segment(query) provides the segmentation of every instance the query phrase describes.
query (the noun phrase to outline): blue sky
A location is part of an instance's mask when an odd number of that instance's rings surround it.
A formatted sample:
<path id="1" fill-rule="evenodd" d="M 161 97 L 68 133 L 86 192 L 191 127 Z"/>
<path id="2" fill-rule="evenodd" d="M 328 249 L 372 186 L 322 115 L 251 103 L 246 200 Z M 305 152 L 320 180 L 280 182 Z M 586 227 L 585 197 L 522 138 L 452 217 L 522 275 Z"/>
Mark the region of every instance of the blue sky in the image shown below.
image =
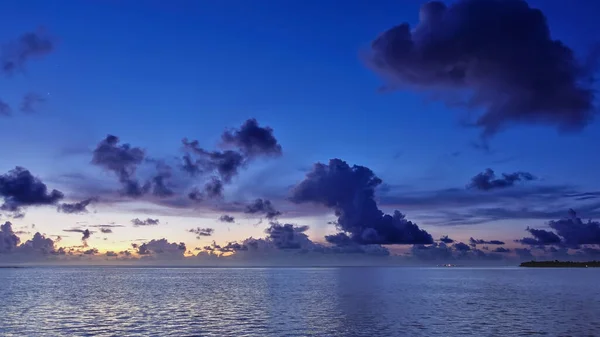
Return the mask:
<path id="1" fill-rule="evenodd" d="M 562 134 L 552 127 L 536 125 L 518 125 L 496 135 L 490 141 L 491 153 L 476 149 L 470 144 L 478 139 L 480 130 L 459 126 L 460 110 L 432 100 L 427 92 L 405 90 L 383 93 L 378 90 L 384 83 L 361 59 L 374 37 L 402 22 L 418 24 L 421 1 L 381 1 L 340 3 L 332 1 L 54 1 L 6 1 L 0 32 L 0 41 L 9 41 L 41 26 L 54 38 L 56 49 L 46 57 L 30 61 L 22 74 L 0 79 L 2 99 L 16 102 L 23 92 L 34 90 L 48 99 L 34 115 L 17 115 L 2 121 L 5 126 L 0 141 L 11 146 L 0 147 L 0 167 L 4 173 L 18 165 L 27 168 L 51 187 L 69 193 L 82 192 L 61 180 L 61 175 L 78 173 L 107 181 L 108 186 L 118 187 L 113 176 L 90 164 L 92 149 L 108 134 L 118 135 L 122 141 L 145 149 L 154 159 L 180 156 L 181 138 L 195 139 L 208 148 L 216 146 L 224 129 L 239 127 L 247 118 L 256 118 L 261 125 L 271 127 L 285 154 L 280 158 L 256 161 L 226 188 L 226 196 L 235 199 L 242 195 L 254 198 L 274 195 L 283 198 L 289 187 L 300 182 L 313 163 L 337 158 L 370 168 L 399 194 L 429 193 L 450 188 L 463 189 L 473 176 L 489 167 L 498 173 L 524 171 L 539 177 L 538 185 L 568 185 L 588 193 L 598 189 L 600 126 L 595 122 L 576 134 Z M 573 6 L 565 6 L 563 1 L 528 1 L 546 14 L 552 35 L 584 56 L 596 41 L 598 4 L 594 1 L 579 1 Z M 53 209 L 30 209 L 24 219 L 10 220 L 23 227 L 33 221 L 48 234 L 58 234 L 64 228 L 77 226 L 76 222 L 128 222 L 131 217 L 166 216 L 152 205 L 139 206 L 150 213 L 138 215 L 127 206 L 98 204 L 95 213 L 74 216 L 55 213 Z M 149 239 L 162 237 L 201 246 L 185 229 L 204 223 L 203 227 L 215 227 L 214 239 L 235 240 L 263 234 L 252 218 L 232 231 L 215 222 L 214 213 L 193 213 L 197 218 L 171 216 L 167 225 L 141 232 L 122 231 L 123 242 L 141 235 Z M 523 237 L 529 219 L 506 219 L 500 222 L 463 226 L 421 225 L 436 237 L 445 233 L 465 241 L 471 236 L 508 239 Z M 310 217 L 299 216 L 304 211 L 290 211 L 283 219 L 311 225 L 311 239 L 336 230 L 324 222 L 335 219 L 331 213 L 309 212 Z M 431 209 L 412 206 L 401 210 L 420 224 Z M 382 202 L 381 208 L 389 213 L 396 204 Z M 542 226 L 545 220 L 537 220 L 533 224 Z"/>

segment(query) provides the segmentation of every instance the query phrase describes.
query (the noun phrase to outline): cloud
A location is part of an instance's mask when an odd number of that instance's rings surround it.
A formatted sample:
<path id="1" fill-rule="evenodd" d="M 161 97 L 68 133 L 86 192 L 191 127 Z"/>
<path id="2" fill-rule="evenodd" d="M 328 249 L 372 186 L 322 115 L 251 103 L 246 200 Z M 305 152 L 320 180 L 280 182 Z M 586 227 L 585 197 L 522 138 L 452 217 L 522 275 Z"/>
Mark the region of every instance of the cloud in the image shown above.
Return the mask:
<path id="1" fill-rule="evenodd" d="M 0 253 L 8 253 L 16 249 L 20 242 L 20 239 L 13 231 L 11 222 L 6 221 L 3 225 L 0 225 Z"/>
<path id="2" fill-rule="evenodd" d="M 204 237 L 208 237 L 213 235 L 214 229 L 212 228 L 204 228 L 196 227 L 198 228 L 189 229 L 188 232 L 193 233 L 195 234 L 197 239 L 201 239 Z"/>
<path id="3" fill-rule="evenodd" d="M 572 50 L 562 42 L 552 38 L 545 16 L 540 10 L 529 7 L 525 1 L 517 0 L 498 1 L 494 0 L 459 0 L 447 7 L 440 1 L 431 1 L 421 7 L 419 24 L 412 30 L 406 22 L 386 31 L 373 41 L 367 62 L 370 67 L 389 81 L 391 89 L 400 87 L 433 92 L 448 103 L 483 110 L 471 124 L 482 129 L 483 136 L 490 136 L 505 128 L 520 124 L 541 124 L 555 127 L 561 130 L 579 130 L 588 124 L 595 115 L 595 95 L 592 87 L 593 63 L 583 63 L 576 59 Z"/>
<path id="4" fill-rule="evenodd" d="M 222 141 L 225 146 L 231 146 L 237 148 L 247 157 L 253 157 L 261 155 L 270 156 L 278 156 L 282 154 L 282 148 L 275 137 L 273 135 L 273 129 L 269 127 L 260 127 L 256 119 L 248 119 L 239 129 L 227 131 L 222 134 Z"/>
<path id="5" fill-rule="evenodd" d="M 127 196 L 132 197 L 137 197 L 141 196 L 149 191 L 150 187 L 149 183 L 142 185 L 135 177 L 136 170 L 146 157 L 145 151 L 137 147 L 132 147 L 128 144 L 123 144 L 119 145 L 120 139 L 113 135 L 108 135 L 105 139 L 101 141 L 93 152 L 92 164 L 96 165 L 116 174 L 123 187 L 122 193 Z"/>
<path id="6" fill-rule="evenodd" d="M 87 241 L 93 233 L 88 229 L 73 228 L 71 229 L 65 229 L 62 231 L 67 232 L 74 232 L 83 234 L 81 239 L 85 247 L 86 246 L 87 248 Z"/>
<path id="7" fill-rule="evenodd" d="M 493 250 L 492 251 L 492 252 L 501 253 L 509 253 L 510 251 L 511 250 L 503 247 L 498 247 Z"/>
<path id="8" fill-rule="evenodd" d="M 83 254 L 88 255 L 94 255 L 98 254 L 99 250 L 95 248 L 91 248 L 91 249 L 86 250 L 82 252 Z"/>
<path id="9" fill-rule="evenodd" d="M 0 176 L 0 196 L 4 197 L 4 202 L 0 207 L 2 210 L 15 213 L 21 213 L 21 208 L 27 206 L 50 205 L 55 204 L 64 197 L 63 193 L 57 190 L 49 191 L 47 187 L 39 178 L 35 177 L 25 168 L 17 166 L 16 168 Z"/>
<path id="10" fill-rule="evenodd" d="M 488 167 L 484 172 L 480 173 L 473 177 L 471 183 L 466 187 L 485 191 L 489 191 L 489 190 L 505 188 L 509 187 L 514 186 L 516 182 L 521 181 L 529 181 L 537 179 L 533 175 L 527 172 L 517 172 L 508 174 L 504 173 L 502 174 L 503 178 L 496 178 L 494 171 Z"/>
<path id="11" fill-rule="evenodd" d="M 93 198 L 89 198 L 82 201 L 75 203 L 63 203 L 58 206 L 58 211 L 64 213 L 70 214 L 87 213 L 88 211 L 86 207 L 91 203 L 97 199 Z"/>
<path id="12" fill-rule="evenodd" d="M 117 257 L 119 254 L 113 251 L 108 251 L 104 254 L 108 257 Z"/>
<path id="13" fill-rule="evenodd" d="M 161 222 L 160 221 L 159 219 L 154 219 L 148 218 L 145 220 L 141 220 L 138 218 L 134 218 L 136 219 L 132 219 L 131 222 L 132 223 L 134 227 L 147 226 L 152 226 L 157 225 Z"/>
<path id="14" fill-rule="evenodd" d="M 101 227 L 100 230 L 100 232 L 106 234 L 113 233 L 112 229 L 111 228 Z"/>
<path id="15" fill-rule="evenodd" d="M 447 236 L 442 236 L 439 241 L 441 241 L 441 242 L 446 244 L 450 244 L 454 242 L 454 240 L 450 238 L 446 235 Z"/>
<path id="16" fill-rule="evenodd" d="M 541 229 L 537 229 L 528 227 L 526 230 L 534 237 L 530 239 L 530 237 L 517 240 L 515 241 L 527 245 L 535 246 L 554 245 L 560 245 L 561 241 L 560 237 L 554 232 Z"/>
<path id="17" fill-rule="evenodd" d="M 221 216 L 220 216 L 218 220 L 221 222 L 229 223 L 233 223 L 235 222 L 235 218 L 232 216 L 225 214 Z"/>
<path id="18" fill-rule="evenodd" d="M 281 215 L 281 212 L 277 211 L 269 200 L 258 198 L 253 201 L 253 202 L 246 206 L 245 213 L 250 214 L 258 214 L 265 215 L 266 218 L 270 220 L 274 219 L 280 215 Z"/>
<path id="19" fill-rule="evenodd" d="M 272 241 L 275 246 L 279 249 L 300 249 L 300 248 L 312 245 L 312 242 L 304 232 L 308 230 L 308 226 L 295 226 L 291 224 L 281 224 L 274 221 L 265 231 L 268 240 Z"/>
<path id="20" fill-rule="evenodd" d="M 237 176 L 239 170 L 245 163 L 245 157 L 240 153 L 232 150 L 220 151 L 208 151 L 199 147 L 199 142 L 195 140 L 191 141 L 184 139 L 183 140 L 184 149 L 190 152 L 184 158 L 184 163 L 183 168 L 192 175 L 205 174 L 215 172 L 219 175 L 224 182 L 230 182 L 234 176 Z M 191 153 L 195 154 L 197 158 L 193 162 L 191 155 Z"/>
<path id="21" fill-rule="evenodd" d="M 255 119 L 249 119 L 237 130 L 230 130 L 223 132 L 222 137 L 222 146 L 235 149 L 217 150 L 211 151 L 201 147 L 197 140 L 189 140 L 185 137 L 182 141 L 185 153 L 182 158 L 183 163 L 179 167 L 193 177 L 204 175 L 217 175 L 222 183 L 228 184 L 248 162 L 260 156 L 267 157 L 277 156 L 281 155 L 282 150 L 276 139 L 273 135 L 273 130 L 269 127 L 260 127 Z"/>
<path id="22" fill-rule="evenodd" d="M 147 243 L 142 243 L 144 244 L 134 246 L 134 248 L 137 248 L 137 254 L 146 256 L 151 255 L 155 257 L 169 258 L 170 257 L 183 258 L 186 250 L 186 247 L 184 243 L 171 243 L 165 238 L 157 240 L 152 240 Z"/>
<path id="23" fill-rule="evenodd" d="M 527 230 L 534 238 L 528 237 L 517 240 L 516 241 L 526 245 L 537 246 L 553 245 L 562 246 L 567 248 L 580 249 L 582 245 L 600 245 L 600 222 L 589 220 L 586 223 L 579 218 L 574 210 L 570 209 L 568 217 L 562 219 L 549 221 L 548 226 L 555 231 L 548 231 L 550 230 L 527 228 Z"/>
<path id="24" fill-rule="evenodd" d="M 469 240 L 469 243 L 473 246 L 482 244 L 495 245 L 504 245 L 505 243 L 505 242 L 498 240 L 489 240 L 475 239 L 471 237 Z"/>
<path id="25" fill-rule="evenodd" d="M 223 183 L 217 178 L 212 176 L 211 180 L 206 183 L 204 187 L 204 191 L 207 197 L 211 199 L 216 198 L 222 197 L 223 191 Z"/>
<path id="26" fill-rule="evenodd" d="M 457 243 L 452 246 L 458 251 L 470 251 L 471 249 L 472 248 L 468 245 L 464 243 L 460 242 Z"/>
<path id="27" fill-rule="evenodd" d="M 398 211 L 391 215 L 384 214 L 377 206 L 374 198 L 375 188 L 383 182 L 368 168 L 355 165 L 351 167 L 345 162 L 339 159 L 331 159 L 328 164 L 317 163 L 307 175 L 304 180 L 294 187 L 290 200 L 295 203 L 311 203 L 323 205 L 334 210 L 338 218 L 338 228 L 344 232 L 339 235 L 326 237 L 327 241 L 339 243 L 342 235 L 348 236 L 353 242 L 360 244 L 429 244 L 434 242 L 432 236 L 412 222 L 405 219 L 404 215 Z"/>
<path id="28" fill-rule="evenodd" d="M 50 37 L 42 31 L 36 32 L 28 32 L 22 35 L 17 39 L 6 44 L 0 50 L 1 69 L 4 75 L 11 75 L 18 71 L 22 71 L 29 60 L 38 57 L 42 57 L 50 53 L 54 50 L 54 43 Z"/>
<path id="29" fill-rule="evenodd" d="M 225 245 L 218 245 L 213 241 L 212 245 L 204 247 L 199 255 L 209 252 L 211 254 L 235 253 L 237 255 L 242 255 L 241 259 L 259 256 L 267 258 L 264 254 L 268 254 L 269 258 L 274 258 L 280 256 L 292 258 L 294 256 L 305 256 L 309 254 L 314 257 L 321 256 L 343 256 L 349 254 L 354 255 L 385 256 L 389 256 L 390 252 L 383 246 L 374 244 L 368 245 L 360 245 L 353 242 L 343 245 L 333 247 L 314 242 L 304 233 L 308 230 L 308 226 L 299 226 L 292 224 L 282 224 L 278 222 L 271 222 L 265 230 L 266 237 L 257 239 L 251 237 L 246 239 L 241 242 L 229 242 Z M 293 255 L 286 254 L 293 251 Z"/>

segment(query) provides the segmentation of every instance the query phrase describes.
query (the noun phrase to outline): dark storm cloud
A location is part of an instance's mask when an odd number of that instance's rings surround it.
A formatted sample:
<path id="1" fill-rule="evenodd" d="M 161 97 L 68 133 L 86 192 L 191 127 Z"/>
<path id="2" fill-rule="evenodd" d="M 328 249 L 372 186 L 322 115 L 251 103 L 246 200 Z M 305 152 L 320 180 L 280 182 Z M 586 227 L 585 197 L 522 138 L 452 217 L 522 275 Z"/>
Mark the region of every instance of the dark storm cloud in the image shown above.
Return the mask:
<path id="1" fill-rule="evenodd" d="M 384 214 L 378 207 L 374 199 L 375 188 L 383 182 L 371 170 L 365 167 L 355 165 L 351 167 L 345 162 L 339 159 L 331 159 L 328 164 L 317 163 L 301 183 L 294 187 L 291 199 L 293 203 L 311 203 L 320 204 L 334 210 L 337 217 L 338 228 L 349 236 L 353 242 L 360 244 L 430 244 L 434 242 L 432 236 L 412 222 L 405 219 L 404 215 L 396 210 L 393 215 Z M 337 236 L 327 236 L 326 240 L 334 240 L 338 243 Z"/>
<path id="2" fill-rule="evenodd" d="M 282 154 L 282 148 L 275 137 L 273 135 L 273 129 L 269 127 L 260 127 L 256 119 L 249 119 L 237 130 L 226 131 L 222 135 L 222 140 L 224 145 L 238 148 L 245 156 L 250 157 L 261 155 L 271 155 L 278 156 Z"/>
<path id="3" fill-rule="evenodd" d="M 138 167 L 146 157 L 145 151 L 137 147 L 132 147 L 128 144 L 123 144 L 119 145 L 120 139 L 113 135 L 108 135 L 105 139 L 101 141 L 93 152 L 92 164 L 96 165 L 116 174 L 123 187 L 122 193 L 127 196 L 132 197 L 140 197 L 149 191 L 150 187 L 150 183 L 142 184 L 135 178 L 135 174 Z"/>
<path id="4" fill-rule="evenodd" d="M 368 62 L 371 67 L 389 81 L 391 87 L 402 87 L 433 92 L 450 103 L 483 110 L 482 114 L 469 123 L 481 128 L 484 136 L 490 136 L 505 128 L 519 124 L 542 124 L 556 127 L 561 130 L 579 130 L 588 124 L 596 113 L 595 96 L 592 86 L 593 71 L 592 64 L 583 64 L 576 59 L 572 50 L 560 41 L 552 38 L 544 14 L 538 9 L 530 8 L 526 2 L 521 0 L 458 0 L 448 7 L 439 1 L 432 1 L 422 6 L 419 24 L 412 30 L 406 22 L 388 30 L 372 42 Z"/>
<path id="5" fill-rule="evenodd" d="M 281 215 L 281 212 L 277 211 L 269 200 L 258 198 L 248 205 L 247 206 L 244 212 L 248 214 L 259 214 L 263 215 L 268 219 L 274 219 L 280 215 Z"/>
<path id="6" fill-rule="evenodd" d="M 218 220 L 221 222 L 229 223 L 233 223 L 235 222 L 235 218 L 232 216 L 225 214 L 221 216 L 220 216 Z"/>
<path id="7" fill-rule="evenodd" d="M 50 53 L 54 50 L 54 44 L 50 37 L 46 35 L 43 31 L 29 32 L 22 35 L 17 39 L 6 44 L 4 44 L 0 50 L 0 57 L 3 75 L 11 75 L 18 71 L 22 71 L 29 60 L 38 57 L 42 57 Z"/>
<path id="8" fill-rule="evenodd" d="M 475 239 L 471 237 L 468 242 L 472 245 L 488 244 L 489 245 L 504 245 L 505 243 L 505 242 L 498 240 L 489 240 Z"/>
<path id="9" fill-rule="evenodd" d="M 20 242 L 20 238 L 13 231 L 11 222 L 6 221 L 4 224 L 0 225 L 0 253 L 8 253 L 16 249 Z"/>
<path id="10" fill-rule="evenodd" d="M 87 213 L 88 211 L 86 207 L 91 203 L 97 200 L 94 198 L 90 198 L 76 203 L 63 203 L 58 206 L 58 211 L 64 213 L 70 214 Z"/>
<path id="11" fill-rule="evenodd" d="M 523 181 L 530 181 L 536 179 L 533 175 L 527 172 L 516 172 L 508 174 L 504 173 L 502 174 L 502 178 L 496 178 L 494 171 L 488 167 L 484 172 L 480 173 L 473 177 L 471 183 L 466 187 L 485 191 L 486 191 L 514 186 L 516 182 Z"/>
<path id="12" fill-rule="evenodd" d="M 450 238 L 446 235 L 447 236 L 442 236 L 439 241 L 440 241 L 446 244 L 454 243 L 454 240 Z"/>
<path id="13" fill-rule="evenodd" d="M 212 228 L 204 228 L 196 227 L 198 228 L 189 229 L 188 232 L 195 234 L 197 239 L 201 239 L 204 237 L 208 237 L 213 235 L 214 229 Z"/>
<path id="14" fill-rule="evenodd" d="M 131 222 L 132 223 L 134 227 L 147 226 L 152 226 L 157 225 L 160 223 L 159 219 L 154 219 L 148 218 L 144 220 L 138 219 L 140 218 L 134 218 L 136 219 L 132 219 Z"/>
<path id="15" fill-rule="evenodd" d="M 55 204 L 64 197 L 63 193 L 57 190 L 49 191 L 46 185 L 38 178 L 33 176 L 26 168 L 18 167 L 0 176 L 0 196 L 4 198 L 4 202 L 0 207 L 0 209 L 10 212 L 21 213 L 21 208 L 26 206 L 49 205 Z"/>

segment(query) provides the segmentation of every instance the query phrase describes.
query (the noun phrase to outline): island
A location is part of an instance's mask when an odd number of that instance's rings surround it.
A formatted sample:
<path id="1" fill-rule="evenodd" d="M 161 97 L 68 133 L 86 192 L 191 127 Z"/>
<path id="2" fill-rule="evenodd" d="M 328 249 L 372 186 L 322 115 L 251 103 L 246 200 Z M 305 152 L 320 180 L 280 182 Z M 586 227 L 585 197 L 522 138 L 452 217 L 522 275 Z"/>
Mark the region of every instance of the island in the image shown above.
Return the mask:
<path id="1" fill-rule="evenodd" d="M 520 267 L 528 267 L 557 268 L 596 268 L 600 267 L 600 261 L 575 262 L 571 261 L 561 261 L 555 260 L 553 261 L 534 261 L 524 262 L 520 264 Z"/>

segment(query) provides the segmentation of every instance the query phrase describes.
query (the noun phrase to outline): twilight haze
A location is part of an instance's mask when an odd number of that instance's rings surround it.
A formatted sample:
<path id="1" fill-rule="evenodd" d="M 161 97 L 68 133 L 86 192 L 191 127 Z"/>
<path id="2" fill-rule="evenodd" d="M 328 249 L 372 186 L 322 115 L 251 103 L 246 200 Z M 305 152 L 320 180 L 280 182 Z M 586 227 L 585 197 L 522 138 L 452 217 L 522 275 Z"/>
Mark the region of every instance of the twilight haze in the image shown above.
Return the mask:
<path id="1" fill-rule="evenodd" d="M 578 1 L 576 6 L 565 6 L 565 1 L 461 0 L 448 2 L 394 1 L 349 2 L 317 1 L 147 1 L 61 1 L 22 0 L 5 2 L 0 33 L 0 113 L 4 127 L 0 152 L 1 263 L 253 265 L 354 264 L 511 264 L 534 258 L 590 260 L 600 257 L 600 206 L 600 125 L 595 121 L 599 105 L 596 92 L 598 1 Z"/>

